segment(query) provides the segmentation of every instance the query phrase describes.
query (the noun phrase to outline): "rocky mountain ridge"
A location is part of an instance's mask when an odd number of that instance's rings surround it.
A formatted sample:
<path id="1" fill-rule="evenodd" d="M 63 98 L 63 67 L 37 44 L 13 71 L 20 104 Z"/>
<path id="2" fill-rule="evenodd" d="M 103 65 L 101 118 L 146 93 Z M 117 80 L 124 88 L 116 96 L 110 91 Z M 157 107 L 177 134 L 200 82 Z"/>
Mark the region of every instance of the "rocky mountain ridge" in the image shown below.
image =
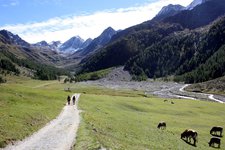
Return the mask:
<path id="1" fill-rule="evenodd" d="M 0 33 L 0 35 L 2 35 L 6 41 L 5 42 L 9 43 L 7 44 L 12 44 L 17 45 L 23 47 L 30 47 L 31 45 L 27 42 L 25 41 L 17 35 L 15 35 L 12 33 L 6 30 L 1 30 Z"/>
<path id="2" fill-rule="evenodd" d="M 195 82 L 199 82 L 220 76 L 224 73 L 221 71 L 216 75 L 210 71 L 215 71 L 215 68 L 207 71 L 205 67 L 199 68 L 201 64 L 208 63 L 215 59 L 221 59 L 216 53 L 217 51 L 221 53 L 225 49 L 222 47 L 225 41 L 221 41 L 223 36 L 224 30 L 222 27 L 224 23 L 225 7 L 224 0 L 209 0 L 198 5 L 190 10 L 183 10 L 173 16 L 169 16 L 159 21 L 151 20 L 124 30 L 115 35 L 111 41 L 105 46 L 101 48 L 93 55 L 88 57 L 82 61 L 80 65 L 82 66 L 81 72 L 89 72 L 112 67 L 124 65 L 127 70 L 134 75 L 134 79 L 141 80 L 150 77 L 150 78 L 157 77 L 164 77 L 170 75 L 180 75 L 187 74 L 181 77 L 188 83 Z M 224 67 L 217 64 L 211 64 L 211 66 L 215 65 L 219 68 Z M 202 74 L 201 78 L 195 75 L 199 72 Z M 212 22 L 216 20 L 216 25 Z M 211 55 L 215 55 L 211 59 Z"/>
<path id="3" fill-rule="evenodd" d="M 75 56 L 83 56 L 83 57 L 94 52 L 96 50 L 104 46 L 109 43 L 109 42 L 113 36 L 118 32 L 116 31 L 111 27 L 106 28 L 98 37 L 97 37 L 91 41 L 88 46 L 84 48 L 79 51 L 75 52 L 74 55 Z"/>

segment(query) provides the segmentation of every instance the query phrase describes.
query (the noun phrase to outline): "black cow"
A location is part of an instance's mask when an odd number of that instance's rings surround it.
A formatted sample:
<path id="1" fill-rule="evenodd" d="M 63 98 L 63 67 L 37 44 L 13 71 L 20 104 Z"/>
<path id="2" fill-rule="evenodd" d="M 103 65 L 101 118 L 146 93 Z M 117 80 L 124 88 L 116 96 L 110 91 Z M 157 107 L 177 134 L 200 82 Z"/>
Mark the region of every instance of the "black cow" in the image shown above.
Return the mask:
<path id="1" fill-rule="evenodd" d="M 163 121 L 159 123 L 157 127 L 159 129 L 166 129 L 166 122 Z"/>
<path id="2" fill-rule="evenodd" d="M 186 129 L 181 135 L 181 139 L 184 139 L 185 137 L 185 141 L 191 144 L 191 140 L 192 138 L 194 142 L 193 145 L 196 146 L 197 139 L 198 133 L 194 130 L 190 129 Z"/>
<path id="3" fill-rule="evenodd" d="M 215 136 L 219 136 L 222 137 L 223 128 L 220 126 L 214 126 L 216 127 L 212 127 L 211 131 L 210 129 L 210 134 Z M 218 131 L 220 133 L 221 134 L 217 135 Z"/>
<path id="4" fill-rule="evenodd" d="M 208 143 L 210 147 L 215 147 L 214 143 L 215 144 L 218 144 L 218 148 L 220 148 L 221 140 L 221 139 L 216 137 L 212 137 L 209 142 L 210 143 Z"/>

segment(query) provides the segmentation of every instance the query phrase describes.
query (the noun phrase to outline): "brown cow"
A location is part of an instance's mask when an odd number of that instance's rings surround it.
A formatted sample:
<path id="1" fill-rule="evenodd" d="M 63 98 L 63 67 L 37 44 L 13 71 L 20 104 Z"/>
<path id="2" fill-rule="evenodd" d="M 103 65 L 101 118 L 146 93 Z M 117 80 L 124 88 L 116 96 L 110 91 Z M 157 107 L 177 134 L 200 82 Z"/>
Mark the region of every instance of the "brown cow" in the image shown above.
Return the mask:
<path id="1" fill-rule="evenodd" d="M 209 142 L 210 143 L 208 143 L 210 147 L 215 147 L 214 143 L 215 145 L 215 143 L 218 144 L 218 148 L 220 148 L 221 141 L 220 138 L 214 137 L 212 137 Z"/>
<path id="2" fill-rule="evenodd" d="M 181 139 L 185 138 L 185 141 L 189 143 L 191 143 L 191 139 L 193 139 L 194 142 L 193 145 L 196 146 L 197 139 L 198 133 L 194 130 L 190 129 L 186 129 L 181 135 Z"/>
<path id="3" fill-rule="evenodd" d="M 216 136 L 218 136 L 222 137 L 223 128 L 220 126 L 214 126 L 216 127 L 212 127 L 211 131 L 210 129 L 210 134 Z M 219 134 L 221 135 L 217 135 L 217 132 L 221 133 Z"/>
<path id="4" fill-rule="evenodd" d="M 166 129 L 166 122 L 162 121 L 158 124 L 157 128 L 160 129 Z"/>

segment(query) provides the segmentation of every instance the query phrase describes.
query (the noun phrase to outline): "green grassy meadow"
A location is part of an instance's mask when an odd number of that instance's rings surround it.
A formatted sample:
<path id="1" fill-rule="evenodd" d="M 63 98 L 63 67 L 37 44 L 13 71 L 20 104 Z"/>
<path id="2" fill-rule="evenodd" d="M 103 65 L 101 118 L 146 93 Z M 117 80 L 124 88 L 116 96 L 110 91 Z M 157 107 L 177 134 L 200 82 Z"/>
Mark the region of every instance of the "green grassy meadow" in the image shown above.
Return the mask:
<path id="1" fill-rule="evenodd" d="M 169 149 L 176 150 L 202 149 L 205 150 L 210 149 L 208 143 L 211 136 L 209 132 L 212 126 L 218 125 L 225 126 L 225 105 L 223 105 L 216 103 L 188 100 L 172 100 L 176 104 L 171 104 L 171 99 L 167 102 L 160 98 L 151 98 L 141 97 L 137 95 L 134 98 L 134 93 L 132 93 L 132 97 L 126 96 L 99 95 L 87 94 L 80 95 L 79 108 L 83 110 L 81 125 L 78 132 L 77 144 L 74 147 L 75 150 L 92 149 L 98 149 L 102 147 L 109 149 L 115 149 L 144 150 L 148 149 L 153 150 L 165 150 Z M 180 134 L 187 128 L 195 129 L 199 134 L 197 146 L 196 148 L 186 143 L 180 139 Z M 167 122 L 167 130 L 160 130 L 156 128 L 158 124 L 162 120 Z M 222 137 L 222 142 L 221 149 L 225 149 L 225 139 Z"/>
<path id="2" fill-rule="evenodd" d="M 94 86 L 76 83 L 76 84 L 64 83 L 56 81 L 43 81 L 33 80 L 23 77 L 10 77 L 6 78 L 8 82 L 0 85 L 0 147 L 4 147 L 8 143 L 25 138 L 42 127 L 51 120 L 55 118 L 61 111 L 66 101 L 66 96 L 75 93 L 81 93 L 78 107 L 82 110 L 81 117 L 81 121 L 76 140 L 76 143 L 72 149 L 78 150 L 97 149 L 103 147 L 107 149 L 152 150 L 166 150 L 168 149 L 175 150 L 204 149 L 202 150 L 213 149 L 208 147 L 208 142 L 211 137 L 209 133 L 210 127 L 218 125 L 225 126 L 225 105 L 217 103 L 199 101 L 175 99 L 169 99 L 166 103 L 163 99 L 150 96 L 146 97 L 143 91 L 121 90 L 115 90 Z M 199 135 L 198 140 L 197 147 L 193 147 L 180 139 L 180 135 L 186 128 L 191 128 L 197 130 Z M 156 128 L 157 124 L 161 121 L 167 121 L 167 130 L 160 130 Z M 225 139 L 223 136 L 222 141 L 221 149 L 225 149 Z M 70 92 L 63 91 L 70 87 Z M 172 100 L 175 104 L 170 104 Z"/>
<path id="3" fill-rule="evenodd" d="M 64 92 L 63 88 L 53 89 L 48 87 L 48 85 L 57 85 L 59 87 L 64 85 L 55 81 L 44 81 L 32 80 L 28 78 L 22 77 L 8 77 L 7 80 L 8 82 L 0 85 L 0 143 L 0 147 L 4 147 L 5 145 L 17 140 L 20 140 L 31 134 L 36 131 L 42 127 L 51 120 L 55 118 L 61 111 L 66 101 L 66 97 L 69 92 Z"/>
<path id="4" fill-rule="evenodd" d="M 18 140 L 21 140 L 30 135 L 42 127 L 47 123 L 56 117 L 61 111 L 66 102 L 67 95 L 71 95 L 74 93 L 102 94 L 102 92 L 117 95 L 119 94 L 125 96 L 130 95 L 129 91 L 124 90 L 124 91 L 117 92 L 113 90 L 109 90 L 101 88 L 94 86 L 85 86 L 77 84 L 71 83 L 64 84 L 62 79 L 62 82 L 56 81 L 47 81 L 33 80 L 29 78 L 25 77 L 11 76 L 7 76 L 7 83 L 0 84 L 0 117 L 0 148 L 4 147 L 8 144 Z M 64 90 L 68 88 L 72 89 L 69 92 Z M 143 92 L 135 92 L 135 94 L 140 94 Z"/>

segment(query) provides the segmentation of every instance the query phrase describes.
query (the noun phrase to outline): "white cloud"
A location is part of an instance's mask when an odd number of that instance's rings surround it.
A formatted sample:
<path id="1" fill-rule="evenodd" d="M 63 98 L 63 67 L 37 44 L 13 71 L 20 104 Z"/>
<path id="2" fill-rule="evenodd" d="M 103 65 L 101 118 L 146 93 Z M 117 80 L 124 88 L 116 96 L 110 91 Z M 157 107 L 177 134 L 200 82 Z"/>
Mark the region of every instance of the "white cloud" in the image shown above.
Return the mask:
<path id="1" fill-rule="evenodd" d="M 123 8 L 115 10 L 107 10 L 96 12 L 92 14 L 86 14 L 78 16 L 76 15 L 61 17 L 53 18 L 46 21 L 22 24 L 12 25 L 8 25 L 0 27 L 0 29 L 5 29 L 10 31 L 15 34 L 17 34 L 27 41 L 31 43 L 40 42 L 38 41 L 45 40 L 49 42 L 54 40 L 58 40 L 63 41 L 67 40 L 73 36 L 78 35 L 83 38 L 86 39 L 90 37 L 93 38 L 97 37 L 103 30 L 110 26 L 117 30 L 126 28 L 143 22 L 149 20 L 155 16 L 160 10 L 164 6 L 171 4 L 180 4 L 186 7 L 193 0 L 158 0 L 157 2 L 146 4 L 141 6 L 137 6 L 129 8 Z"/>
<path id="2" fill-rule="evenodd" d="M 8 7 L 15 6 L 19 5 L 19 1 L 17 0 L 10 0 L 1 5 L 4 7 Z"/>
<path id="3" fill-rule="evenodd" d="M 57 5 L 62 5 L 63 4 L 63 0 L 33 0 L 35 5 L 44 5 L 48 4 Z"/>

